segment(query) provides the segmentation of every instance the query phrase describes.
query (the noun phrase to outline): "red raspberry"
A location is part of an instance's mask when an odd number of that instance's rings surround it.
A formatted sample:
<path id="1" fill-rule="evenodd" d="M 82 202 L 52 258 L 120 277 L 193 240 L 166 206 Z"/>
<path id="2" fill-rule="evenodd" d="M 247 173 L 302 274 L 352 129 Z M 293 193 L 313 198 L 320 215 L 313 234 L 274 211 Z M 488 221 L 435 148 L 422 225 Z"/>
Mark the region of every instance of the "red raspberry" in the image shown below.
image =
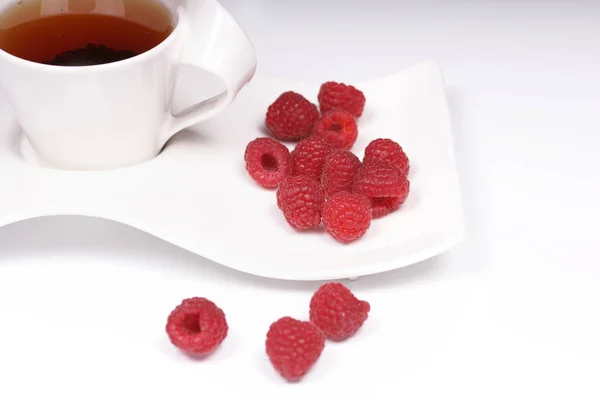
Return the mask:
<path id="1" fill-rule="evenodd" d="M 319 181 L 327 155 L 332 151 L 331 145 L 325 141 L 315 137 L 309 137 L 299 142 L 291 153 L 293 168 L 293 175 L 305 175 L 315 180 Z"/>
<path id="2" fill-rule="evenodd" d="M 369 199 L 357 194 L 346 192 L 338 192 L 328 199 L 324 205 L 322 215 L 325 228 L 327 232 L 340 242 L 347 243 L 357 240 L 363 236 L 369 228 L 372 220 L 372 213 Z"/>
<path id="3" fill-rule="evenodd" d="M 363 160 L 365 164 L 380 162 L 389 162 L 397 167 L 406 175 L 408 175 L 410 167 L 408 158 L 401 146 L 397 143 L 390 139 L 375 139 L 366 147 Z"/>
<path id="4" fill-rule="evenodd" d="M 321 224 L 321 214 L 325 198 L 323 189 L 318 182 L 304 175 L 287 177 L 280 185 L 277 191 L 277 204 L 279 208 L 283 213 L 286 220 L 292 227 L 298 230 L 307 230 Z"/>
<path id="5" fill-rule="evenodd" d="M 205 356 L 213 352 L 223 341 L 226 337 L 228 332 L 228 327 L 224 312 L 212 302 L 204 298 L 195 297 L 186 299 L 172 311 L 167 320 L 166 331 L 172 343 L 180 349 L 186 352 L 197 355 Z"/>
<path id="6" fill-rule="evenodd" d="M 356 298 L 350 290 L 340 283 L 326 283 L 317 290 L 312 297 L 310 303 L 310 320 L 324 332 L 329 339 L 337 341 L 344 340 L 354 335 L 364 323 L 367 320 L 370 309 L 370 304 L 366 301 L 362 301 Z"/>
<path id="7" fill-rule="evenodd" d="M 334 82 L 325 82 L 321 87 L 318 95 L 318 99 L 320 106 L 320 111 L 323 113 L 333 109 L 341 109 L 347 111 L 357 118 L 361 116 L 363 112 L 366 100 L 364 94 L 359 90 L 352 86 Z"/>
<path id="8" fill-rule="evenodd" d="M 324 348 L 326 337 L 324 333 L 311 322 L 296 320 L 290 317 L 283 317 L 272 324 L 268 331 L 266 339 L 266 352 L 275 370 L 285 379 L 289 381 L 298 381 L 307 374 L 319 358 Z"/>
<path id="9" fill-rule="evenodd" d="M 405 201 L 408 195 L 409 189 L 409 182 L 406 187 L 406 195 L 401 196 L 397 197 L 380 197 L 372 198 L 371 201 L 373 218 L 380 218 L 385 216 L 400 208 L 400 207 Z"/>
<path id="10" fill-rule="evenodd" d="M 275 188 L 284 179 L 292 173 L 292 162 L 290 153 L 287 147 L 273 139 L 269 138 L 257 138 L 248 144 L 245 151 L 244 158 L 246 165 L 246 169 L 251 177 L 260 185 L 267 188 Z"/>
<path id="11" fill-rule="evenodd" d="M 389 163 L 379 162 L 381 163 L 364 164 L 359 170 L 354 177 L 353 188 L 354 192 L 367 197 L 400 197 L 407 194 L 409 182 L 406 176 L 397 168 Z"/>
<path id="12" fill-rule="evenodd" d="M 287 91 L 280 95 L 269 107 L 266 116 L 265 124 L 276 139 L 283 140 L 297 140 L 310 136 L 313 125 L 319 116 L 319 112 L 317 107 L 300 94 L 291 91 Z"/>
<path id="13" fill-rule="evenodd" d="M 349 151 L 343 150 L 335 150 L 327 156 L 321 178 L 321 182 L 325 191 L 326 196 L 330 196 L 341 191 L 352 191 L 353 177 L 362 164 L 358 157 Z"/>
<path id="14" fill-rule="evenodd" d="M 354 117 L 348 112 L 341 110 L 333 110 L 322 115 L 316 122 L 313 127 L 313 134 L 315 137 L 319 137 L 331 143 L 334 148 L 348 150 L 353 146 L 357 139 L 358 133 L 358 128 Z"/>

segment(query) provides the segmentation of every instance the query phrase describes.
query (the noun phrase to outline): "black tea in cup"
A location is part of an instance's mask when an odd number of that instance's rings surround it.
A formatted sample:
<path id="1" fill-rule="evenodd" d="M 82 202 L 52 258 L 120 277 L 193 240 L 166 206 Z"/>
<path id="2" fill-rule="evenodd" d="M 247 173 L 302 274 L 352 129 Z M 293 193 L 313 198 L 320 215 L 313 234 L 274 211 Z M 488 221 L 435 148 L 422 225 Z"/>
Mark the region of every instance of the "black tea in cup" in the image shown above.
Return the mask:
<path id="1" fill-rule="evenodd" d="M 0 13 L 0 49 L 19 58 L 38 63 L 63 66 L 83 66 L 103 64 L 119 61 L 141 54 L 155 47 L 167 38 L 174 29 L 173 17 L 169 9 L 158 0 L 11 0 Z"/>

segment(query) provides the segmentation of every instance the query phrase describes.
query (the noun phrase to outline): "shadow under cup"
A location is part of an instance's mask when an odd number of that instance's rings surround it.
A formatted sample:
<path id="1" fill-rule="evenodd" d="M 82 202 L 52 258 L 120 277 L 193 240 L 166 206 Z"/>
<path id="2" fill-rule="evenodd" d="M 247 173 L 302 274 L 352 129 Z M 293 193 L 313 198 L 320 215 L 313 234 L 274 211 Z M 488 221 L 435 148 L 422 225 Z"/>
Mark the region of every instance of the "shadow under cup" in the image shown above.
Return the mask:
<path id="1" fill-rule="evenodd" d="M 74 170 L 93 170 L 127 167 L 155 158 L 173 133 L 171 127 L 174 117 L 173 98 L 179 84 L 180 66 L 177 61 L 183 50 L 183 36 L 180 27 L 181 16 L 165 3 L 155 0 L 17 0 L 0 11 L 0 89 L 6 95 L 24 134 L 21 149 L 24 160 L 43 167 Z M 196 73 L 196 81 L 209 88 L 187 98 L 188 104 L 193 104 L 224 91 L 221 79 L 207 72 Z"/>

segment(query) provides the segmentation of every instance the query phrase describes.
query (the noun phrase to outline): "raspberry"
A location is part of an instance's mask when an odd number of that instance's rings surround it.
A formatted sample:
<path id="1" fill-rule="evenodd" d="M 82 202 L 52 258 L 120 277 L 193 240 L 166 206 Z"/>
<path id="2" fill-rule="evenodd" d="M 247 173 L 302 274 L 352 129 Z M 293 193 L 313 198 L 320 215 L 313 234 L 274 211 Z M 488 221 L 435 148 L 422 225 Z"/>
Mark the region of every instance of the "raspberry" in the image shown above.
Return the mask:
<path id="1" fill-rule="evenodd" d="M 369 199 L 355 193 L 343 192 L 338 192 L 328 199 L 323 208 L 322 216 L 324 225 L 327 232 L 340 242 L 347 243 L 354 241 L 362 237 L 370 227 L 372 216 L 371 206 Z"/>
<path id="2" fill-rule="evenodd" d="M 349 151 L 343 150 L 335 150 L 327 156 L 321 178 L 321 182 L 325 191 L 326 196 L 330 196 L 341 191 L 351 191 L 352 189 L 353 177 L 362 164 L 358 157 Z"/>
<path id="3" fill-rule="evenodd" d="M 353 146 L 357 139 L 358 133 L 358 129 L 355 118 L 348 112 L 341 110 L 332 110 L 322 115 L 316 122 L 313 127 L 313 136 L 322 138 L 332 144 L 333 147 L 341 149 L 348 150 Z"/>
<path id="4" fill-rule="evenodd" d="M 275 370 L 285 379 L 292 382 L 299 380 L 307 374 L 319 358 L 324 348 L 326 337 L 324 333 L 311 322 L 296 320 L 290 317 L 283 317 L 272 324 L 268 331 L 266 339 L 266 352 Z"/>
<path id="5" fill-rule="evenodd" d="M 319 116 L 319 112 L 316 105 L 313 104 L 300 94 L 291 91 L 287 91 L 280 95 L 269 107 L 266 115 L 265 124 L 276 139 L 283 140 L 297 140 L 310 136 L 313 125 Z"/>
<path id="6" fill-rule="evenodd" d="M 385 216 L 400 208 L 400 207 L 405 201 L 408 195 L 409 189 L 409 182 L 406 187 L 406 195 L 397 197 L 376 197 L 371 199 L 372 211 L 373 218 L 380 218 Z"/>
<path id="7" fill-rule="evenodd" d="M 293 175 L 305 175 L 315 180 L 319 181 L 327 155 L 332 151 L 331 145 L 325 141 L 315 137 L 309 137 L 299 142 L 291 153 L 293 168 Z"/>
<path id="8" fill-rule="evenodd" d="M 406 175 L 408 175 L 410 167 L 408 158 L 401 146 L 397 143 L 390 139 L 375 139 L 366 147 L 363 160 L 365 164 L 368 164 L 378 162 L 389 162 L 397 167 Z"/>
<path id="9" fill-rule="evenodd" d="M 378 162 L 380 163 L 365 164 L 361 167 L 354 177 L 353 188 L 354 192 L 367 197 L 400 197 L 406 194 L 408 190 L 408 180 L 405 175 L 397 168 L 391 164 L 386 162 Z"/>
<path id="10" fill-rule="evenodd" d="M 167 320 L 166 331 L 171 341 L 175 346 L 184 351 L 192 354 L 204 356 L 213 352 L 223 341 L 226 337 L 228 332 L 228 327 L 224 312 L 212 302 L 204 298 L 195 297 L 186 299 L 172 311 Z"/>
<path id="11" fill-rule="evenodd" d="M 325 283 L 313 295 L 310 302 L 310 320 L 324 332 L 330 340 L 340 341 L 347 339 L 355 334 L 361 327 L 367 319 L 370 308 L 370 304 L 366 301 L 359 300 L 355 296 L 349 289 L 340 283 Z"/>
<path id="12" fill-rule="evenodd" d="M 277 204 L 279 208 L 283 213 L 286 220 L 291 226 L 297 230 L 307 230 L 321 224 L 321 214 L 325 198 L 323 189 L 318 182 L 304 175 L 287 177 L 280 185 L 277 191 Z"/>
<path id="13" fill-rule="evenodd" d="M 341 83 L 331 82 L 325 82 L 321 87 L 318 95 L 318 99 L 320 107 L 320 111 L 324 113 L 333 109 L 341 109 L 351 113 L 354 117 L 359 118 L 363 112 L 366 100 L 364 94 L 359 90 L 352 86 Z"/>
<path id="14" fill-rule="evenodd" d="M 269 138 L 257 138 L 248 144 L 245 151 L 244 158 L 246 165 L 246 169 L 250 176 L 260 185 L 267 188 L 275 188 L 284 179 L 292 173 L 292 162 L 290 153 L 287 147 L 273 139 Z"/>

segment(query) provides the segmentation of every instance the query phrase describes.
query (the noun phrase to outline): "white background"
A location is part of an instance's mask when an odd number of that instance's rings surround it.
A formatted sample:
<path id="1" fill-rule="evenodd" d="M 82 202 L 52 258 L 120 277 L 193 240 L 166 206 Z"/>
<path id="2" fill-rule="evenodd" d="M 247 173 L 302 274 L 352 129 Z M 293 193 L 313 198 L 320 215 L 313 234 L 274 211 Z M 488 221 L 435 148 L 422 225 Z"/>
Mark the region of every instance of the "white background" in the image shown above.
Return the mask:
<path id="1" fill-rule="evenodd" d="M 344 344 L 328 344 L 316 368 L 298 385 L 286 385 L 271 368 L 264 354 L 264 337 L 270 323 L 283 315 L 306 319 L 309 297 L 319 284 L 270 281 L 230 271 L 135 230 L 106 221 L 69 217 L 22 222 L 0 230 L 0 399 L 56 397 L 62 399 L 222 398 L 228 392 L 269 398 L 320 395 L 331 389 L 336 397 L 387 389 L 389 399 L 444 398 L 454 394 L 463 399 L 538 398 L 546 394 L 575 399 L 600 397 L 600 258 L 597 253 L 600 219 L 600 92 L 600 3 L 592 1 L 329 1 L 223 0 L 223 4 L 239 19 L 257 46 L 261 71 L 283 77 L 317 82 L 332 79 L 351 82 L 394 72 L 421 60 L 435 59 L 441 64 L 447 85 L 468 228 L 467 240 L 443 256 L 393 272 L 348 283 L 357 295 L 371 302 L 371 317 L 358 335 Z M 167 314 L 186 296 L 208 296 L 226 311 L 231 333 L 219 351 L 205 361 L 190 360 L 171 347 L 163 330 Z"/>

